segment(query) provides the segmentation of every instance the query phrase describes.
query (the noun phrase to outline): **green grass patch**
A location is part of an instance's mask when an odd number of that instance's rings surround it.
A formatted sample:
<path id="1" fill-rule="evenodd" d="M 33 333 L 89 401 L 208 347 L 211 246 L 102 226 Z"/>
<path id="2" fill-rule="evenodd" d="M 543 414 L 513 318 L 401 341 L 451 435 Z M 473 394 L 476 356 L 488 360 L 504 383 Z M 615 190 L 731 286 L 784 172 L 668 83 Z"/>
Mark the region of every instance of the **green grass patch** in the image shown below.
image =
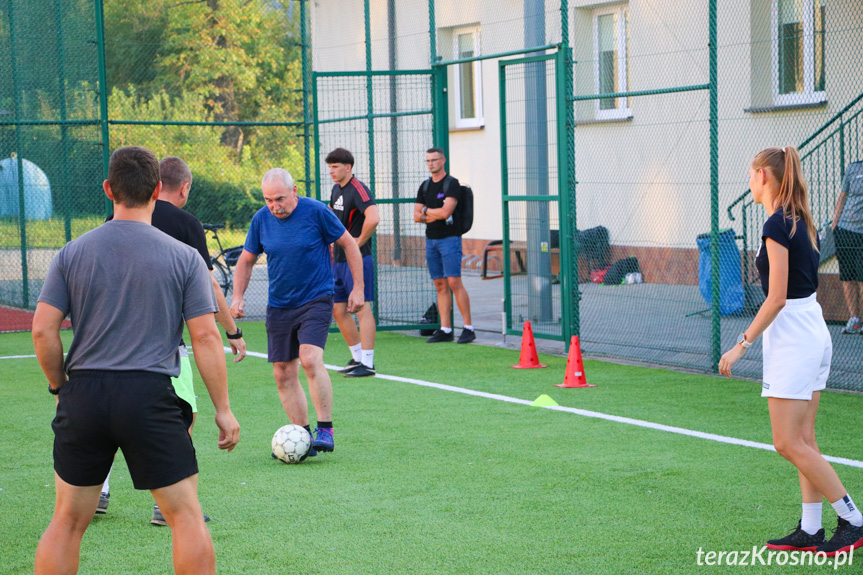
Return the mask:
<path id="1" fill-rule="evenodd" d="M 240 445 L 230 454 L 217 450 L 213 409 L 198 378 L 199 416 L 194 438 L 200 465 L 200 497 L 215 544 L 219 573 L 400 574 L 584 574 L 689 574 L 705 568 L 696 566 L 697 549 L 721 551 L 747 550 L 789 530 L 800 516 L 797 475 L 792 466 L 775 453 L 377 378 L 351 380 L 332 372 L 337 451 L 291 466 L 270 459 L 270 437 L 286 420 L 277 396 L 269 363 L 250 356 L 240 364 L 228 363 L 232 407 L 242 427 Z M 595 361 L 584 362 L 591 389 L 560 389 L 566 358 L 542 355 L 547 370 L 512 370 L 519 352 L 471 345 L 435 344 L 396 333 L 379 333 L 375 363 L 379 372 L 531 400 L 544 393 L 564 405 L 767 443 L 771 441 L 767 409 L 757 383 Z M 35 359 L 0 359 L 0 451 L 4 454 L 0 485 L 0 545 L 5 573 L 31 573 L 36 545 L 51 517 L 54 498 L 50 424 L 55 408 Z M 149 493 L 135 491 L 120 457 L 112 475 L 112 499 L 108 514 L 94 520 L 83 541 L 80 573 L 171 573 L 170 531 L 148 525 L 153 503 Z M 819 442 L 824 453 L 860 460 L 860 439 L 855 427 L 863 397 L 824 392 L 818 424 Z M 28 333 L 0 335 L 0 356 L 33 353 Z M 853 495 L 863 499 L 863 470 L 837 465 L 837 471 Z M 266 352 L 266 336 L 261 323 L 243 323 L 250 351 Z M 324 360 L 343 366 L 350 354 L 338 334 L 331 336 Z M 745 569 L 756 574 L 791 572 L 775 565 Z M 825 527 L 833 527 L 835 515 L 825 504 Z M 826 567 L 794 568 L 794 572 L 828 572 Z"/>

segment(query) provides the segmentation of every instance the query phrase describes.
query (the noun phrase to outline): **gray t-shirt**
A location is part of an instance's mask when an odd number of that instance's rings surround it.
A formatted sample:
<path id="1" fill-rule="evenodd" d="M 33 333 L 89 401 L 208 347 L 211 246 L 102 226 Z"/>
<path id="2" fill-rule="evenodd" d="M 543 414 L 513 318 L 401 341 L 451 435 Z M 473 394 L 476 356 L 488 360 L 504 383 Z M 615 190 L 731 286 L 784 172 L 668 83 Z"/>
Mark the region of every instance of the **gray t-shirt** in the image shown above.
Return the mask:
<path id="1" fill-rule="evenodd" d="M 58 252 L 51 264 L 38 300 L 51 305 L 70 317 L 74 335 L 65 363 L 65 370 L 111 370 L 122 371 L 141 370 L 177 377 L 180 372 L 179 345 L 183 329 L 183 321 L 218 311 L 211 277 L 199 253 L 148 224 L 123 220 L 112 220 L 68 243 Z"/>
<path id="2" fill-rule="evenodd" d="M 846 170 L 842 185 L 842 191 L 846 193 L 847 197 L 842 212 L 836 226 L 857 233 L 863 233 L 863 162 L 856 162 L 849 165 Z"/>

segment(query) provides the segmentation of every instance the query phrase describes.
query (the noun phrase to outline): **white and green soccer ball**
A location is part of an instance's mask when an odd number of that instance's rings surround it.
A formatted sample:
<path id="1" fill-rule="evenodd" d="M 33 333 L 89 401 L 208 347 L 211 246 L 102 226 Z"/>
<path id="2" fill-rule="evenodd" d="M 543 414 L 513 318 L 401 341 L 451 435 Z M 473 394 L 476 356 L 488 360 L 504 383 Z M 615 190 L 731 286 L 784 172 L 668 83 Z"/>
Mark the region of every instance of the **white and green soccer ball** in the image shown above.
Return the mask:
<path id="1" fill-rule="evenodd" d="M 272 439 L 272 452 L 276 458 L 286 463 L 292 464 L 301 462 L 309 452 L 311 448 L 311 436 L 309 432 L 301 426 L 293 424 L 289 424 L 284 426 L 277 430 Z"/>

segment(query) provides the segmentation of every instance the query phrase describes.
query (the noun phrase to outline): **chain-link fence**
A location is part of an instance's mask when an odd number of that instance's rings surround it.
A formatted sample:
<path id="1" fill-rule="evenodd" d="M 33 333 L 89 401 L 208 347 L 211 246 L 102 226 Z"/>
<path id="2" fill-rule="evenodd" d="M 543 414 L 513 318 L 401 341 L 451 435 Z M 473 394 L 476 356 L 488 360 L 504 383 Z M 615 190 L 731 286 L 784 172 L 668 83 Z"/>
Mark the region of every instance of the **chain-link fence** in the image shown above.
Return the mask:
<path id="1" fill-rule="evenodd" d="M 709 370 L 749 322 L 763 299 L 753 264 L 765 215 L 748 191 L 748 168 L 756 152 L 770 145 L 800 147 L 813 212 L 825 244 L 818 294 L 835 343 L 831 387 L 863 389 L 863 337 L 841 333 L 850 315 L 861 314 L 860 285 L 830 250 L 833 224 L 855 234 L 859 168 L 863 106 L 863 5 L 854 0 L 731 0 L 718 9 L 716 0 L 603 2 L 534 0 L 518 3 L 405 0 L 171 3 L 105 1 L 105 42 L 99 38 L 99 8 L 87 1 L 31 3 L 13 0 L 3 5 L 0 38 L 13 57 L 1 64 L 0 95 L 4 177 L 27 173 L 28 160 L 46 175 L 4 188 L 2 303 L 26 311 L 38 286 L 37 250 L 50 251 L 100 221 L 105 206 L 97 190 L 106 150 L 122 143 L 141 143 L 188 160 L 197 178 L 189 208 L 205 221 L 226 222 L 227 244 L 240 243 L 263 169 L 281 164 L 292 170 L 306 192 L 326 201 L 331 183 L 321 160 L 333 146 L 348 147 L 357 157 L 356 173 L 380 198 L 382 219 L 375 245 L 380 276 L 396 278 L 398 289 L 380 292 L 377 313 L 381 323 L 409 321 L 420 309 L 397 298 L 408 292 L 425 302 L 431 295 L 422 255 L 422 227 L 412 223 L 411 199 L 427 174 L 422 163 L 424 148 L 436 144 L 448 152 L 448 171 L 475 190 L 475 223 L 463 240 L 463 271 L 475 301 L 504 299 L 506 333 L 520 334 L 522 320 L 534 321 L 536 335 L 565 340 L 578 333 L 588 354 Z M 54 212 L 46 221 L 26 210 L 47 179 Z M 739 374 L 756 378 L 762 373 L 758 345 L 736 367 Z M 500 331 L 500 307 L 473 320 L 476 328 Z M 98 62 L 104 44 L 106 82 L 100 82 Z M 51 228 L 57 240 L 40 239 L 33 231 Z"/>

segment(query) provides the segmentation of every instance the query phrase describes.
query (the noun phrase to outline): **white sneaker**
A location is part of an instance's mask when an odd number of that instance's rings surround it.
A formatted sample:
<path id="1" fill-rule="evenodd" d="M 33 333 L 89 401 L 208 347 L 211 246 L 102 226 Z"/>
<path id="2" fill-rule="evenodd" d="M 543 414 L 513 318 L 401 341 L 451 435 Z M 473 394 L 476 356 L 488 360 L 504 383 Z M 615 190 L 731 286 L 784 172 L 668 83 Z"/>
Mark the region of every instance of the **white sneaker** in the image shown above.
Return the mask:
<path id="1" fill-rule="evenodd" d="M 843 328 L 842 333 L 849 334 L 859 334 L 863 333 L 863 325 L 859 317 L 850 317 L 845 327 Z"/>

